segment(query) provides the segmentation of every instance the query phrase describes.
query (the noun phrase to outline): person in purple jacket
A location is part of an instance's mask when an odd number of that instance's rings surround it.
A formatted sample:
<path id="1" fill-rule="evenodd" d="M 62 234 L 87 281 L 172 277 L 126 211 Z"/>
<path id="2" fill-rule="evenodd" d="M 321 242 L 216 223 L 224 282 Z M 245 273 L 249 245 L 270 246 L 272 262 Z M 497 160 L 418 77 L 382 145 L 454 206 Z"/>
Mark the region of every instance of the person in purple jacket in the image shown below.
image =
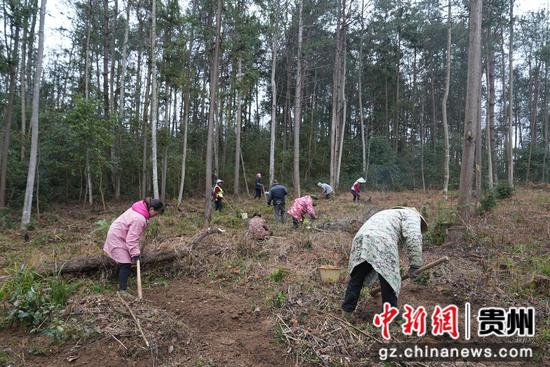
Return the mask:
<path id="1" fill-rule="evenodd" d="M 139 241 L 150 218 L 154 217 L 160 214 L 164 211 L 164 205 L 159 199 L 144 199 L 135 203 L 112 223 L 109 229 L 103 249 L 105 253 L 119 265 L 119 290 L 124 291 L 127 289 L 127 283 L 132 263 L 140 259 L 140 254 Z"/>

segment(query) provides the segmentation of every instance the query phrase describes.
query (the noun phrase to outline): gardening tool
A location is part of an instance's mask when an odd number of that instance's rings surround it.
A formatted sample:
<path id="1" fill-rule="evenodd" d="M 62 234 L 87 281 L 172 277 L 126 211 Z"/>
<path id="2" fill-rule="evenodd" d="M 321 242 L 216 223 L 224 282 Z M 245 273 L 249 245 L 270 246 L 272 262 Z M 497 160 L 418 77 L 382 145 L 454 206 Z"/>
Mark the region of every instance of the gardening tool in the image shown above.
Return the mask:
<path id="1" fill-rule="evenodd" d="M 446 256 L 443 257 L 426 265 L 422 267 L 421 267 L 414 272 L 417 274 L 419 274 L 429 269 L 448 261 L 450 259 Z M 370 295 L 372 296 L 376 296 L 380 291 L 381 290 L 380 286 L 377 286 L 370 291 Z M 409 274 L 405 274 L 402 278 L 402 280 L 410 279 L 409 278 Z"/>
<path id="2" fill-rule="evenodd" d="M 138 299 L 141 300 L 142 298 L 142 290 L 141 275 L 140 264 L 140 260 L 137 260 L 136 262 L 137 276 L 137 285 Z"/>

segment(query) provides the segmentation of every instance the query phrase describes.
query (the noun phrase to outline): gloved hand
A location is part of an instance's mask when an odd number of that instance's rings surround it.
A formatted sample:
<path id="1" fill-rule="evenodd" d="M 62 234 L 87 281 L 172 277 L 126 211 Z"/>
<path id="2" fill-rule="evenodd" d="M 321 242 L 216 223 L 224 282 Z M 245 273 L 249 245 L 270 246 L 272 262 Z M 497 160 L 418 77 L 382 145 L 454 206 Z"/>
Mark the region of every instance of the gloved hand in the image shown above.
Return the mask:
<path id="1" fill-rule="evenodd" d="M 139 260 L 141 260 L 141 256 L 139 255 L 137 256 L 132 257 L 132 263 L 135 263 Z"/>
<path id="2" fill-rule="evenodd" d="M 420 268 L 416 266 L 410 266 L 408 274 L 409 274 L 410 279 L 414 280 L 417 276 L 417 270 Z"/>

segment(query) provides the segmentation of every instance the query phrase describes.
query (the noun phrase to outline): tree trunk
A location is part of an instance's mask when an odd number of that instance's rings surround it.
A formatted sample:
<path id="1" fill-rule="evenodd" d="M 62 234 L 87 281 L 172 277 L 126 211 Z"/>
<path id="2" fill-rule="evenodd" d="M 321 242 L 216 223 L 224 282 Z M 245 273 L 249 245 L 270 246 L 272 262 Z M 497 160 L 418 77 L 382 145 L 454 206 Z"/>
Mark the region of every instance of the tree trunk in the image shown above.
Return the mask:
<path id="1" fill-rule="evenodd" d="M 491 40 L 488 59 L 488 109 L 487 138 L 488 162 L 489 188 L 492 190 L 494 186 L 498 181 L 497 175 L 496 158 L 495 124 L 495 55 Z"/>
<path id="2" fill-rule="evenodd" d="M 300 170 L 299 166 L 300 152 L 300 136 L 301 114 L 302 81 L 302 57 L 303 35 L 303 0 L 299 0 L 299 15 L 298 46 L 296 68 L 296 82 L 295 103 L 294 120 L 295 124 L 294 129 L 294 143 L 293 166 L 293 179 L 294 193 L 296 197 L 301 197 L 300 182 Z"/>
<path id="3" fill-rule="evenodd" d="M 103 61 L 103 87 L 104 119 L 109 119 L 109 69 L 108 65 L 109 59 L 109 15 L 108 0 L 103 0 Z"/>
<path id="4" fill-rule="evenodd" d="M 362 61 L 363 57 L 364 30 L 364 15 L 365 7 L 364 0 L 362 0 L 361 11 L 361 31 L 359 51 L 358 70 L 358 102 L 360 125 L 361 131 L 362 153 L 362 169 L 363 177 L 367 178 L 368 174 L 367 169 L 367 153 L 366 155 L 367 146 L 365 126 L 364 119 L 364 113 L 362 97 L 363 92 L 362 87 L 362 79 L 363 65 Z"/>
<path id="5" fill-rule="evenodd" d="M 537 111 L 539 95 L 540 79 L 540 65 L 537 60 L 537 64 L 535 68 L 534 85 L 534 90 L 532 98 L 531 108 L 530 115 L 530 138 L 529 147 L 527 168 L 526 177 L 526 183 L 529 183 L 532 156 L 533 146 L 537 145 L 536 144 L 536 129 Z"/>
<path id="6" fill-rule="evenodd" d="M 2 147 L 0 154 L 0 208 L 6 207 L 6 192 L 7 170 L 12 120 L 12 113 L 14 108 L 16 91 L 16 79 L 18 63 L 19 41 L 19 33 L 20 27 L 18 23 L 19 16 L 15 15 L 16 20 L 12 20 L 15 30 L 13 48 L 10 57 L 9 63 L 10 67 L 9 76 L 9 84 L 8 99 L 4 113 L 4 129 Z"/>
<path id="7" fill-rule="evenodd" d="M 185 93 L 184 100 L 184 112 L 182 120 L 183 127 L 182 160 L 181 170 L 180 185 L 178 197 L 178 205 L 182 204 L 184 188 L 185 178 L 186 165 L 187 147 L 188 125 L 189 104 L 190 96 L 190 87 L 191 81 L 189 77 Z M 189 72 L 190 74 L 190 67 Z"/>
<path id="8" fill-rule="evenodd" d="M 331 131 L 331 148 L 330 183 L 335 189 L 339 186 L 339 178 L 341 158 L 343 146 L 343 140 L 345 132 L 345 63 L 346 41 L 346 2 L 343 0 L 339 3 L 338 20 L 336 31 L 336 40 L 335 63 L 333 74 L 333 85 Z"/>
<path id="9" fill-rule="evenodd" d="M 152 164 L 153 196 L 154 200 L 159 198 L 158 174 L 157 163 L 157 124 L 158 102 L 157 77 L 156 54 L 156 0 L 152 0 L 152 4 L 151 21 L 152 19 L 151 34 L 151 90 L 152 94 L 151 103 L 151 147 L 152 151 L 151 160 Z"/>
<path id="10" fill-rule="evenodd" d="M 61 264 L 47 264 L 37 269 L 37 273 L 42 275 L 53 274 L 74 274 L 91 272 L 103 269 L 116 268 L 117 263 L 105 255 L 90 256 L 75 258 Z M 164 249 L 147 252 L 141 255 L 140 264 L 156 264 L 179 259 L 194 250 L 199 243 L 208 236 L 212 234 L 223 233 L 224 230 L 217 228 L 210 228 L 199 233 L 189 240 L 183 240 L 173 248 L 169 249 Z"/>
<path id="11" fill-rule="evenodd" d="M 124 118 L 124 109 L 125 87 L 125 80 L 127 68 L 128 58 L 128 45 L 129 27 L 130 7 L 128 3 L 126 6 L 126 19 L 124 37 L 123 41 L 122 56 L 122 67 L 120 79 L 120 88 L 118 106 L 118 125 L 121 126 Z M 121 183 L 120 160 L 120 156 L 117 156 L 116 167 L 116 173 L 114 177 L 115 181 L 115 193 L 114 195 L 116 200 L 120 200 Z M 120 138 L 120 134 L 117 134 L 117 139 L 116 144 L 120 146 L 121 143 Z M 139 81 L 139 73 L 137 77 Z"/>
<path id="12" fill-rule="evenodd" d="M 92 184 L 92 174 L 90 166 L 89 153 L 89 149 L 86 149 L 85 167 L 86 177 L 86 183 L 88 202 L 91 207 L 93 205 Z"/>
<path id="13" fill-rule="evenodd" d="M 32 105 L 31 128 L 31 146 L 24 203 L 22 217 L 21 229 L 26 230 L 30 222 L 32 206 L 32 202 L 37 160 L 38 142 L 39 114 L 40 87 L 41 81 L 44 41 L 45 16 L 46 10 L 46 0 L 41 0 L 40 11 L 38 52 L 36 62 Z"/>
<path id="14" fill-rule="evenodd" d="M 23 28 L 23 40 L 21 54 L 21 65 L 20 69 L 21 89 L 20 101 L 21 105 L 21 130 L 20 137 L 21 141 L 20 152 L 20 161 L 24 162 L 25 157 L 26 139 L 26 108 L 27 110 L 26 103 L 27 86 L 26 71 L 26 54 L 27 44 L 31 49 L 33 45 L 29 45 L 27 38 L 28 26 L 27 17 L 25 17 Z"/>
<path id="15" fill-rule="evenodd" d="M 272 38 L 272 51 L 271 74 L 271 92 L 272 96 L 271 113 L 271 128 L 270 151 L 269 176 L 269 185 L 273 182 L 274 178 L 275 166 L 275 152 L 276 130 L 277 123 L 276 116 L 277 102 L 276 75 L 277 53 L 278 49 L 277 41 L 275 36 L 275 32 L 276 26 L 275 26 L 273 31 Z"/>
<path id="16" fill-rule="evenodd" d="M 464 141 L 461 168 L 458 206 L 462 217 L 464 221 L 468 222 L 473 212 L 472 202 L 473 190 L 473 175 L 475 167 L 475 156 L 476 140 L 480 138 L 477 134 L 478 130 L 477 125 L 479 124 L 478 115 L 478 109 L 481 75 L 481 22 L 482 0 L 470 0 L 469 42 L 468 53 L 468 71 L 466 93 L 465 115 L 464 128 Z"/>
<path id="17" fill-rule="evenodd" d="M 87 21 L 86 25 L 87 29 L 86 33 L 85 52 L 85 61 L 84 84 L 84 97 L 87 102 L 89 96 L 89 92 L 90 58 L 90 48 L 91 28 L 92 28 L 91 24 L 92 20 L 91 16 L 93 4 L 94 4 L 94 0 L 89 0 L 87 11 Z"/>
<path id="18" fill-rule="evenodd" d="M 451 0 L 449 0 L 448 4 L 447 45 L 446 66 L 445 89 L 442 104 L 442 116 L 444 140 L 444 180 L 443 191 L 444 199 L 448 201 L 448 187 L 450 174 L 449 169 L 449 160 L 450 156 L 449 139 L 447 116 L 447 104 L 450 86 L 451 58 L 451 43 L 452 27 L 451 14 Z"/>
<path id="19" fill-rule="evenodd" d="M 215 107 L 216 101 L 218 76 L 219 54 L 221 30 L 222 8 L 222 0 L 217 0 L 216 23 L 216 29 L 214 47 L 214 51 L 210 73 L 210 100 L 208 120 L 208 126 L 205 179 L 205 225 L 210 224 L 211 214 L 211 203 L 212 181 L 212 165 L 214 118 L 216 111 Z"/>
<path id="20" fill-rule="evenodd" d="M 546 163 L 548 154 L 549 146 L 549 133 L 548 128 L 549 120 L 548 97 L 548 61 L 545 64 L 545 78 L 544 76 L 545 84 L 544 101 L 543 130 L 543 135 L 544 151 L 542 167 L 542 183 L 546 183 Z"/>
<path id="21" fill-rule="evenodd" d="M 237 73 L 237 87 L 236 96 L 237 110 L 236 117 L 235 134 L 236 138 L 235 145 L 235 159 L 234 182 L 234 194 L 239 198 L 239 185 L 240 181 L 239 177 L 240 169 L 241 142 L 241 127 L 242 105 L 241 97 L 240 93 L 242 73 L 242 60 L 239 56 L 238 62 Z"/>
<path id="22" fill-rule="evenodd" d="M 513 156 L 513 140 L 512 138 L 513 130 L 513 63 L 513 12 L 514 0 L 510 0 L 510 19 L 509 30 L 510 34 L 509 41 L 509 57 L 508 61 L 509 67 L 509 76 L 508 99 L 508 142 L 507 146 L 508 174 L 507 176 L 508 180 L 508 184 L 512 189 L 514 186 L 514 176 L 513 169 L 514 171 Z"/>

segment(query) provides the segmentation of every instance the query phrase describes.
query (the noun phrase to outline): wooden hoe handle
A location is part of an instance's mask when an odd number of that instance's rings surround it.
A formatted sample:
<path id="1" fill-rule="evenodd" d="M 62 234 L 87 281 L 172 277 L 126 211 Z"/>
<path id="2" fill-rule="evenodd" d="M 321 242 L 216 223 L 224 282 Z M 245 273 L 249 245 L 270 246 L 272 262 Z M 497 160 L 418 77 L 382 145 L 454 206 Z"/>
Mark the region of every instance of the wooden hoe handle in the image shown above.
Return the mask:
<path id="1" fill-rule="evenodd" d="M 416 270 L 416 274 L 419 274 L 429 269 L 448 261 L 450 259 L 446 256 L 425 265 Z M 381 290 L 380 286 L 377 286 L 370 291 L 370 295 L 372 296 L 376 296 L 380 291 Z M 409 279 L 409 275 L 407 272 L 402 278 L 402 280 L 404 280 Z"/>
<path id="2" fill-rule="evenodd" d="M 142 300 L 142 290 L 141 275 L 140 264 L 140 260 L 138 260 L 136 261 L 137 279 L 137 285 L 138 299 Z"/>

